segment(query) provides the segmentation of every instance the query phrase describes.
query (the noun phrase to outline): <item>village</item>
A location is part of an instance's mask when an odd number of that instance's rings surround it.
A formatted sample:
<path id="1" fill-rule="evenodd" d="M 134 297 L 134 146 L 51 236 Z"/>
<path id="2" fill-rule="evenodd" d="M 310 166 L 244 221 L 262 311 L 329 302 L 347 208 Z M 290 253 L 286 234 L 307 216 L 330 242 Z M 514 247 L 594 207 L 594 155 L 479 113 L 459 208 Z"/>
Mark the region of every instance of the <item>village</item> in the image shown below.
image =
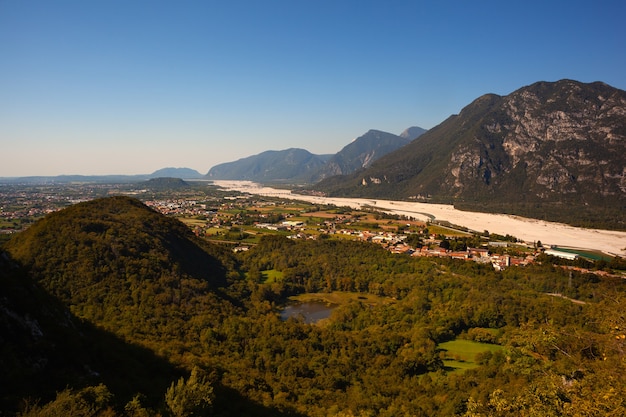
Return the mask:
<path id="1" fill-rule="evenodd" d="M 423 257 L 450 258 L 492 265 L 498 271 L 513 266 L 524 266 L 535 262 L 538 255 L 544 254 L 567 260 L 579 259 L 578 254 L 553 248 L 543 248 L 540 242 L 523 242 L 511 236 L 485 235 L 445 225 L 425 223 L 401 216 L 389 215 L 375 211 L 364 211 L 330 205 L 325 208 L 308 203 L 270 199 L 255 199 L 248 195 L 238 195 L 225 198 L 218 204 L 210 205 L 193 200 L 163 201 L 147 201 L 148 205 L 165 214 L 176 216 L 191 227 L 196 235 L 218 242 L 227 242 L 235 244 L 234 251 L 248 251 L 263 234 L 279 234 L 291 239 L 352 239 L 380 245 L 392 253 Z"/>
<path id="2" fill-rule="evenodd" d="M 410 235 L 402 233 L 397 233 L 390 231 L 373 231 L 344 228 L 340 228 L 332 221 L 325 221 L 318 230 L 319 234 L 308 234 L 306 226 L 302 221 L 284 221 L 279 224 L 259 223 L 255 224 L 257 228 L 275 231 L 287 231 L 292 232 L 287 237 L 291 239 L 312 239 L 333 237 L 342 238 L 348 238 L 378 244 L 393 253 L 414 256 L 446 258 L 458 259 L 493 265 L 496 270 L 501 270 L 507 267 L 526 265 L 535 261 L 536 254 L 541 252 L 533 252 L 523 256 L 513 256 L 506 253 L 491 253 L 487 247 L 491 246 L 503 249 L 509 247 L 510 243 L 498 241 L 487 242 L 485 247 L 478 248 L 468 247 L 463 250 L 454 250 L 450 249 L 445 235 L 430 234 L 424 237 L 423 232 L 417 232 L 420 236 L 418 245 L 412 245 L 407 242 Z M 575 260 L 576 255 L 550 250 L 550 254 L 557 256 L 561 255 Z M 526 245 L 516 244 L 516 254 L 522 246 L 529 249 Z"/>
<path id="3" fill-rule="evenodd" d="M 501 236 L 497 235 L 481 236 L 434 224 L 422 224 L 418 231 L 411 233 L 398 233 L 387 230 L 371 231 L 344 227 L 361 217 L 340 216 L 317 224 L 317 233 L 311 234 L 304 221 L 285 220 L 278 223 L 255 223 L 253 227 L 274 232 L 285 232 L 290 239 L 346 238 L 378 244 L 392 253 L 418 257 L 448 258 L 491 265 L 495 270 L 500 271 L 510 267 L 520 267 L 547 260 L 564 269 L 581 273 L 588 273 L 603 277 L 611 277 L 626 278 L 623 272 L 604 270 L 600 268 L 589 268 L 591 259 L 583 257 L 573 251 L 552 247 L 544 248 L 540 242 L 523 242 L 509 235 Z M 246 251 L 250 249 L 250 245 L 237 245 L 234 251 Z M 418 222 L 405 223 L 399 222 L 398 225 L 404 225 L 408 230 Z M 481 244 L 474 248 L 465 244 L 470 241 Z M 428 233 L 429 229 L 444 233 Z M 467 239 L 458 239 L 464 235 Z M 499 240 L 489 240 L 495 237 Z M 588 267 L 577 265 L 584 264 Z"/>

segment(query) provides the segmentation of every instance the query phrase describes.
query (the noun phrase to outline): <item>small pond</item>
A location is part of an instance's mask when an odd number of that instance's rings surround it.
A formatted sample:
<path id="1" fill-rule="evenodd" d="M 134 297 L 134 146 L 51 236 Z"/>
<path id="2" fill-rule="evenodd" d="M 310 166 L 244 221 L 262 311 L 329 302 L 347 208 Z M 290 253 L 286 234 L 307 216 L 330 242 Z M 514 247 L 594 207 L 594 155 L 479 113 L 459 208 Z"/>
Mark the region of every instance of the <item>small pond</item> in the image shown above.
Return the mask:
<path id="1" fill-rule="evenodd" d="M 305 323 L 312 324 L 329 317 L 333 309 L 337 307 L 337 305 L 320 302 L 303 302 L 305 303 L 291 304 L 286 306 L 281 313 L 281 319 L 286 320 L 291 317 L 297 318 L 302 317 Z"/>

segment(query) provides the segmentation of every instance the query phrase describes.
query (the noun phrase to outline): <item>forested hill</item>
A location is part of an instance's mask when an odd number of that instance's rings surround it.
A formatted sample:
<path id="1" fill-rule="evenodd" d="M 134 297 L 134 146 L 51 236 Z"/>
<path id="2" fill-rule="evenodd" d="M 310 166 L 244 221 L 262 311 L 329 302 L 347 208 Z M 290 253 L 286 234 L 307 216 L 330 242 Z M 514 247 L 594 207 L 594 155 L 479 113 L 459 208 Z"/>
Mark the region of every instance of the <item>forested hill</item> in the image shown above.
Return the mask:
<path id="1" fill-rule="evenodd" d="M 160 398 L 171 382 L 182 375 L 179 369 L 150 350 L 129 344 L 111 333 L 97 328 L 73 315 L 65 304 L 54 297 L 33 279 L 26 270 L 10 259 L 6 252 L 0 252 L 0 388 L 0 415 L 4 416 L 39 401 L 47 402 L 54 399 L 55 393 L 70 388 L 76 389 L 85 388 L 84 395 L 110 397 L 109 388 L 122 401 L 130 399 L 139 392 L 150 398 Z M 44 416 L 87 415 L 74 408 L 72 414 L 68 408 L 61 408 L 56 411 L 48 410 L 37 415 Z"/>
<path id="2" fill-rule="evenodd" d="M 180 368 L 191 369 L 194 362 L 186 356 L 199 348 L 201 332 L 217 325 L 241 309 L 228 293 L 229 285 L 238 282 L 235 263 L 230 251 L 197 238 L 183 223 L 156 212 L 137 200 L 126 197 L 110 197 L 77 204 L 46 216 L 5 244 L 0 267 L 0 325 L 2 346 L 0 368 L 2 386 L 11 383 L 11 390 L 3 390 L 0 406 L 0 414 L 19 403 L 19 398 L 51 400 L 50 394 L 68 388 L 85 390 L 76 394 L 64 392 L 58 401 L 76 401 L 75 408 L 84 405 L 83 395 L 89 397 L 90 414 L 76 408 L 74 415 L 94 415 L 94 406 L 109 407 L 115 392 L 115 401 L 132 405 L 132 396 L 141 393 L 144 405 L 160 404 L 170 383 L 182 374 Z M 72 415 L 44 409 L 39 415 Z"/>
<path id="3" fill-rule="evenodd" d="M 227 284 L 227 272 L 234 269 L 229 253 L 199 239 L 182 223 L 152 210 L 137 200 L 125 197 L 111 197 L 78 204 L 47 216 L 22 233 L 16 236 L 7 244 L 6 249 L 13 258 L 29 269 L 33 277 L 50 293 L 72 308 L 73 313 L 106 329 L 131 333 L 134 339 L 154 339 L 147 334 L 155 332 L 175 339 L 180 329 L 170 327 L 178 325 L 170 318 L 191 313 L 200 304 L 215 303 L 224 314 L 228 314 L 227 302 L 215 293 Z"/>

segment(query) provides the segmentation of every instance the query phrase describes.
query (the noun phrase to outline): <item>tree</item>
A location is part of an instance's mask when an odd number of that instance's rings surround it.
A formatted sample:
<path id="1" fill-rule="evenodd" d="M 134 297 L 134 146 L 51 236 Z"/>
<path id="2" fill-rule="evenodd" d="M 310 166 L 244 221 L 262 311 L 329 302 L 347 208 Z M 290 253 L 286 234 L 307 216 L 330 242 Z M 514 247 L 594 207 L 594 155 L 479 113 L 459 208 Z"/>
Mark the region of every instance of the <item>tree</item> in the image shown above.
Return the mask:
<path id="1" fill-rule="evenodd" d="M 200 374 L 200 370 L 196 367 L 194 367 L 188 380 L 181 377 L 176 383 L 173 382 L 166 393 L 166 403 L 172 415 L 176 417 L 197 416 L 207 416 L 210 412 L 214 397 L 213 387 L 206 377 Z"/>
<path id="2" fill-rule="evenodd" d="M 101 384 L 97 386 L 90 386 L 78 391 L 67 389 L 57 393 L 56 399 L 48 403 L 43 406 L 27 404 L 26 411 L 19 415 L 23 417 L 64 417 L 68 416 L 83 417 L 87 417 L 100 416 L 104 417 L 115 416 L 115 413 L 111 407 L 113 396 L 105 385 Z"/>

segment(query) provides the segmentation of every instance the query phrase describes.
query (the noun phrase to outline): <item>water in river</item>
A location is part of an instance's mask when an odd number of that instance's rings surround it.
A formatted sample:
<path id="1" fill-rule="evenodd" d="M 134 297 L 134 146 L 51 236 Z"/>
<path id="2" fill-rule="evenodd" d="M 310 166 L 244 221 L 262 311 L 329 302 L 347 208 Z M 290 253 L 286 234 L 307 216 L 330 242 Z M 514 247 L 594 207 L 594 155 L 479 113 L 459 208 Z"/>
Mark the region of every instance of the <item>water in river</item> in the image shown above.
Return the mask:
<path id="1" fill-rule="evenodd" d="M 284 321 L 291 317 L 296 317 L 294 318 L 302 317 L 306 323 L 315 323 L 322 319 L 329 317 L 332 311 L 337 306 L 319 302 L 304 302 L 306 303 L 293 304 L 286 306 L 281 313 L 281 317 Z"/>

